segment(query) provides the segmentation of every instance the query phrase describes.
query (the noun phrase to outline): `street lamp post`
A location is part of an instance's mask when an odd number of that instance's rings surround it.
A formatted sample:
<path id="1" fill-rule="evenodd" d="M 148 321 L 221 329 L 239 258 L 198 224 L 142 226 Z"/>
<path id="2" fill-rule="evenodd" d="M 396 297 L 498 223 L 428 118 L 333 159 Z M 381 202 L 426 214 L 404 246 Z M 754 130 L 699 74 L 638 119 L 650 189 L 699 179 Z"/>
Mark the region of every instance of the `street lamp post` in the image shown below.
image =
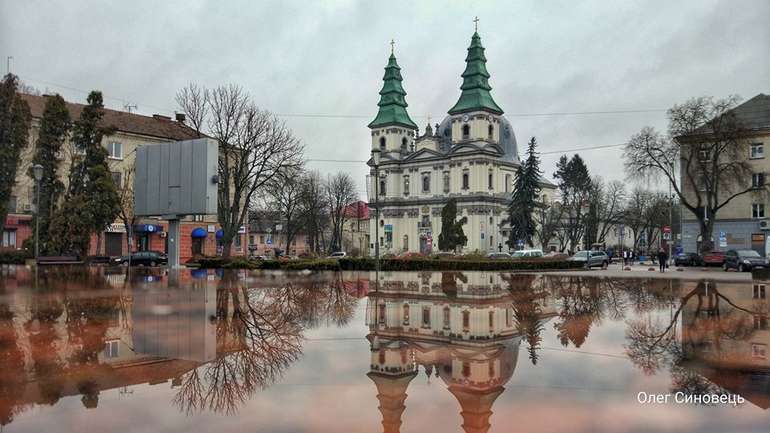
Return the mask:
<path id="1" fill-rule="evenodd" d="M 378 275 L 380 269 L 379 238 L 379 182 L 378 167 L 379 167 L 381 151 L 375 148 L 372 152 L 372 162 L 374 167 L 375 187 L 375 214 L 376 218 L 375 225 L 375 249 L 376 271 Z"/>
<path id="2" fill-rule="evenodd" d="M 34 256 L 37 261 L 39 254 L 39 226 L 40 212 L 39 214 L 40 206 L 40 199 L 41 179 L 42 181 L 44 167 L 40 164 L 35 164 L 32 168 L 33 175 L 36 183 L 36 187 L 35 222 L 36 220 L 35 229 L 35 247 Z"/>

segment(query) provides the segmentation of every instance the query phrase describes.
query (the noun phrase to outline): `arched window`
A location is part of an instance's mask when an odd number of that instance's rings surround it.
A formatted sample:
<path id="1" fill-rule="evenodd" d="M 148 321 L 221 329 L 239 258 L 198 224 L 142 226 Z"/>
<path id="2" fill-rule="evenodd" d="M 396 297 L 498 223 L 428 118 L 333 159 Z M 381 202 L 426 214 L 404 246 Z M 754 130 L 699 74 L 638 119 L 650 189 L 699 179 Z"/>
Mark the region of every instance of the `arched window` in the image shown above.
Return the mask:
<path id="1" fill-rule="evenodd" d="M 409 247 L 408 240 L 408 235 L 404 235 L 403 238 L 403 249 L 404 251 L 408 251 L 408 245 Z"/>
<path id="2" fill-rule="evenodd" d="M 470 134 L 470 129 L 469 125 L 465 124 L 462 127 L 462 138 L 464 139 L 468 139 Z"/>
<path id="3" fill-rule="evenodd" d="M 403 194 L 406 196 L 408 196 L 410 192 L 410 182 L 409 175 L 405 175 L 403 178 Z"/>
<path id="4" fill-rule="evenodd" d="M 386 180 L 383 178 L 381 178 L 379 182 L 379 195 L 384 196 L 386 195 Z"/>
<path id="5" fill-rule="evenodd" d="M 409 312 L 410 312 L 409 305 L 404 303 L 403 308 L 403 325 L 409 325 L 410 321 L 410 317 Z"/>
<path id="6" fill-rule="evenodd" d="M 491 123 L 488 127 L 488 136 L 489 140 L 491 140 L 493 139 L 494 127 Z"/>
<path id="7" fill-rule="evenodd" d="M 462 189 L 466 190 L 469 189 L 469 174 L 468 172 L 464 172 L 462 176 Z"/>
<path id="8" fill-rule="evenodd" d="M 443 328 L 448 329 L 450 328 L 450 308 L 446 305 L 443 310 Z"/>
<path id="9" fill-rule="evenodd" d="M 401 148 L 402 152 L 406 152 L 407 148 L 407 140 L 404 136 L 404 138 L 402 138 Z"/>
<path id="10" fill-rule="evenodd" d="M 462 312 L 462 319 L 463 329 L 464 331 L 468 331 L 470 326 L 470 314 L 468 310 L 466 310 Z"/>
<path id="11" fill-rule="evenodd" d="M 446 194 L 450 191 L 450 175 L 448 171 L 443 172 L 443 189 Z"/>
<path id="12" fill-rule="evenodd" d="M 488 189 L 492 190 L 493 188 L 493 174 L 492 170 L 489 170 L 488 175 Z"/>
<path id="13" fill-rule="evenodd" d="M 490 332 L 494 330 L 494 313 L 493 311 L 489 311 L 488 316 L 488 320 Z"/>
<path id="14" fill-rule="evenodd" d="M 381 150 L 385 150 L 386 148 L 386 141 L 385 137 L 380 137 L 379 144 Z"/>
<path id="15" fill-rule="evenodd" d="M 425 174 L 427 175 L 423 175 L 422 180 L 422 191 L 425 192 L 430 192 L 430 175 Z"/>

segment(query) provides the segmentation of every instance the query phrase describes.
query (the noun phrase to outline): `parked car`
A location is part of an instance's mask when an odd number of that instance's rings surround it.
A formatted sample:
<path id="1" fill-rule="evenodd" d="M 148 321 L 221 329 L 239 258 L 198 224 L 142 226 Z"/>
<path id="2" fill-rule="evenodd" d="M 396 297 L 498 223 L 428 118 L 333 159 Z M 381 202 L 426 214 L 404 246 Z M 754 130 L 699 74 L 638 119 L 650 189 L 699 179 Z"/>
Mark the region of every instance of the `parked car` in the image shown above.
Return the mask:
<path id="1" fill-rule="evenodd" d="M 268 257 L 264 255 L 253 255 L 249 257 L 253 260 L 263 261 L 268 260 Z"/>
<path id="2" fill-rule="evenodd" d="M 674 266 L 702 266 L 705 264 L 702 257 L 697 253 L 680 253 L 674 257 Z"/>
<path id="3" fill-rule="evenodd" d="M 579 251 L 572 256 L 569 260 L 582 262 L 584 263 L 584 267 L 588 268 L 597 266 L 601 267 L 605 267 L 609 265 L 609 258 L 607 254 L 603 251 Z"/>
<path id="4" fill-rule="evenodd" d="M 347 256 L 346 252 L 342 251 L 338 251 L 330 254 L 327 258 L 332 259 L 338 259 L 343 258 Z"/>
<path id="5" fill-rule="evenodd" d="M 539 258 L 544 256 L 542 250 L 537 250 L 534 249 L 530 250 L 518 250 L 512 253 L 511 257 L 515 259 L 535 258 Z"/>
<path id="6" fill-rule="evenodd" d="M 728 250 L 725 255 L 725 259 L 722 266 L 724 270 L 735 269 L 740 272 L 749 271 L 753 268 L 764 268 L 770 266 L 768 259 L 764 258 L 757 252 L 753 250 Z"/>
<path id="7" fill-rule="evenodd" d="M 167 264 L 168 259 L 166 253 L 155 251 L 139 251 L 131 253 L 130 258 L 131 266 L 158 266 L 163 264 Z M 129 255 L 118 257 L 113 259 L 113 264 L 125 265 L 129 265 Z"/>
<path id="8" fill-rule="evenodd" d="M 702 258 L 703 261 L 706 266 L 715 265 L 722 266 L 725 260 L 725 253 L 721 251 L 711 251 L 711 252 L 704 254 Z"/>
<path id="9" fill-rule="evenodd" d="M 511 255 L 507 253 L 503 252 L 492 252 L 494 253 L 489 253 L 486 258 L 493 259 L 511 259 Z"/>

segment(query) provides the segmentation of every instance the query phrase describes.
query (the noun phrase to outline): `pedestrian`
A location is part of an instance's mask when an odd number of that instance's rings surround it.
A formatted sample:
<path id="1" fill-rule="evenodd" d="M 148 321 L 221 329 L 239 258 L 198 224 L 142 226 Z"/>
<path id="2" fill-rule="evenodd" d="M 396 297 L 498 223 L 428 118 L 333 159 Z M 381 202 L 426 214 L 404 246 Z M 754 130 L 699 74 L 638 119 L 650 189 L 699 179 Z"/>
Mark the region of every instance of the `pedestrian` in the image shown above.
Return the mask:
<path id="1" fill-rule="evenodd" d="M 665 272 L 667 260 L 667 255 L 666 251 L 662 248 L 660 248 L 658 252 L 658 258 L 660 271 L 661 273 Z"/>
<path id="2" fill-rule="evenodd" d="M 625 266 L 627 266 L 628 260 L 628 252 L 627 250 L 623 250 L 622 254 L 623 264 Z"/>

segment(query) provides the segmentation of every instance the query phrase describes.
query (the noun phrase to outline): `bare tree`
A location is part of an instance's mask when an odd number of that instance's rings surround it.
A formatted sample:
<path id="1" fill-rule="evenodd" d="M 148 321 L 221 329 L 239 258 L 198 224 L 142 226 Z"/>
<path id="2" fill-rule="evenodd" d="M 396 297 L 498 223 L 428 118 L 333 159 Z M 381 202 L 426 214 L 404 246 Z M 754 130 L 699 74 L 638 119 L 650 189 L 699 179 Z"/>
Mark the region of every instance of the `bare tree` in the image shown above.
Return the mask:
<path id="1" fill-rule="evenodd" d="M 767 192 L 767 186 L 753 187 L 751 181 L 751 170 L 747 160 L 749 153 L 748 130 L 737 116 L 734 109 L 738 101 L 737 96 L 718 100 L 708 97 L 693 98 L 682 105 L 676 105 L 668 111 L 669 130 L 667 137 L 650 127 L 646 127 L 632 137 L 625 149 L 626 169 L 629 175 L 636 177 L 661 177 L 670 184 L 683 206 L 695 215 L 699 224 L 701 240 L 700 251 L 708 251 L 713 247 L 712 236 L 714 221 L 718 211 L 730 203 L 736 197 L 753 192 L 763 194 Z"/>
<path id="2" fill-rule="evenodd" d="M 548 204 L 544 202 L 538 204 L 538 209 L 534 212 L 534 217 L 536 225 L 535 235 L 538 241 L 544 250 L 554 237 L 558 238 L 559 227 L 563 216 L 563 210 L 561 206 L 558 202 Z"/>
<path id="3" fill-rule="evenodd" d="M 349 173 L 340 172 L 328 178 L 326 184 L 326 194 L 328 198 L 329 211 L 331 230 L 331 235 L 330 250 L 339 250 L 342 246 L 342 241 L 343 229 L 346 219 L 346 206 L 357 199 L 356 187 L 352 178 Z"/>
<path id="4" fill-rule="evenodd" d="M 130 255 L 131 249 L 131 229 L 136 221 L 134 210 L 134 192 L 133 179 L 135 172 L 135 164 L 126 164 L 122 170 L 112 173 L 119 173 L 119 181 L 115 184 L 119 199 L 119 217 L 123 223 L 126 229 L 126 243 L 127 249 Z M 113 176 L 114 181 L 118 180 Z"/>
<path id="5" fill-rule="evenodd" d="M 327 228 L 329 219 L 327 202 L 328 196 L 324 192 L 324 185 L 319 172 L 313 171 L 306 174 L 302 181 L 302 187 L 300 196 L 301 206 L 301 219 L 303 226 L 307 231 L 311 248 L 315 253 L 320 253 L 324 244 L 324 232 Z"/>
<path id="6" fill-rule="evenodd" d="M 201 135 L 213 137 L 219 144 L 219 167 L 218 218 L 223 230 L 222 240 L 224 257 L 229 257 L 233 240 L 246 219 L 250 202 L 255 199 L 258 192 L 263 192 L 267 184 L 286 169 L 299 168 L 302 164 L 303 146 L 288 127 L 273 114 L 257 107 L 246 92 L 237 85 L 220 86 L 212 89 L 203 88 L 190 84 L 176 94 L 176 101 L 189 120 L 191 126 Z"/>
<path id="7" fill-rule="evenodd" d="M 266 188 L 267 208 L 271 209 L 278 212 L 285 236 L 285 250 L 288 255 L 290 252 L 290 248 L 301 226 L 301 207 L 300 196 L 302 192 L 302 179 L 303 175 L 300 170 L 292 167 L 283 171 L 277 176 L 267 183 Z"/>
<path id="8" fill-rule="evenodd" d="M 586 220 L 586 234 L 587 244 L 598 243 L 605 244 L 606 237 L 613 228 L 622 221 L 625 200 L 626 196 L 625 187 L 623 183 L 619 181 L 612 181 L 607 183 L 599 176 L 595 176 L 592 180 L 592 187 L 589 196 L 589 211 Z"/>

